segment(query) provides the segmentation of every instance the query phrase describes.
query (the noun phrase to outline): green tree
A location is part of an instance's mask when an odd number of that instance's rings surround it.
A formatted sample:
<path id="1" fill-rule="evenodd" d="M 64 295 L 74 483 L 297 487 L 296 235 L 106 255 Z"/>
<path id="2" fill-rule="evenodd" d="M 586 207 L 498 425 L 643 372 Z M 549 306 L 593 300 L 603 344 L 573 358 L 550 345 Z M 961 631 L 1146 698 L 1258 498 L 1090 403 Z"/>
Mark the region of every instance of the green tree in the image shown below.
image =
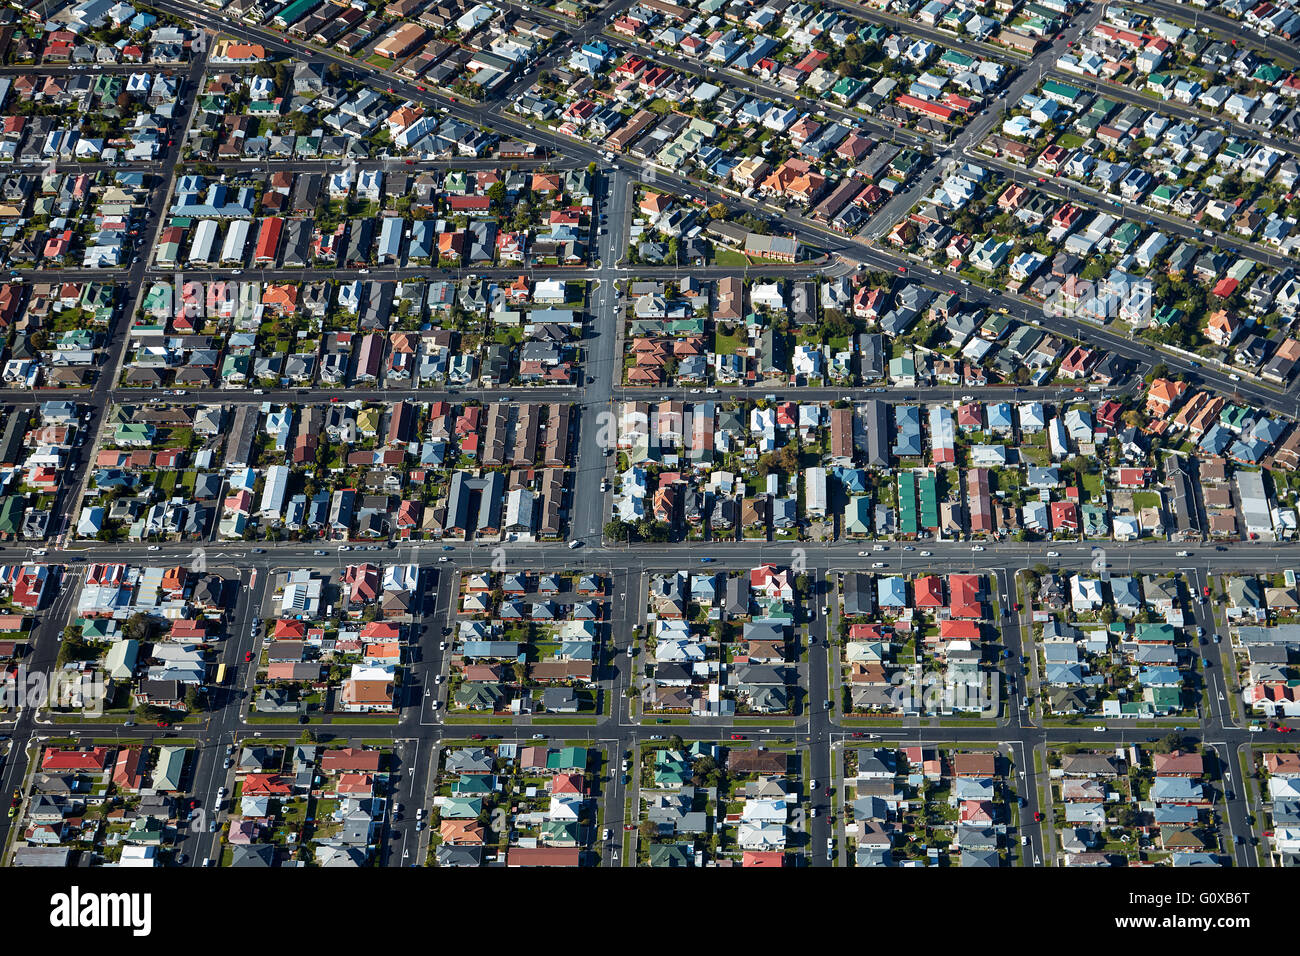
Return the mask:
<path id="1" fill-rule="evenodd" d="M 611 542 L 626 542 L 634 529 L 633 525 L 620 519 L 612 519 L 605 524 L 603 530 L 604 537 Z"/>

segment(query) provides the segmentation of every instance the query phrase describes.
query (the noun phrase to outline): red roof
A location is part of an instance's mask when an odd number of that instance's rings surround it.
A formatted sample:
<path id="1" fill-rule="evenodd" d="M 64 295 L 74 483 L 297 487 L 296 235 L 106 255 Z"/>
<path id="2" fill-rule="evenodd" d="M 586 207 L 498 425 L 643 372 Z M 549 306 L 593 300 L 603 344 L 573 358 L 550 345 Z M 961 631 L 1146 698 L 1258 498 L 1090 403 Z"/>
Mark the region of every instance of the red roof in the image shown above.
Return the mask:
<path id="1" fill-rule="evenodd" d="M 584 794 L 584 775 L 576 773 L 562 773 L 554 776 L 551 782 L 551 794 Z"/>
<path id="2" fill-rule="evenodd" d="M 291 789 L 287 781 L 275 774 L 255 773 L 250 773 L 244 779 L 241 793 L 246 796 L 261 795 L 275 796 L 290 795 Z"/>
<path id="3" fill-rule="evenodd" d="M 940 638 L 944 640 L 963 640 L 978 641 L 981 637 L 980 627 L 977 621 L 969 620 L 962 620 L 948 619 L 939 621 Z"/>
<path id="4" fill-rule="evenodd" d="M 306 635 L 306 623 L 299 621 L 281 619 L 276 621 L 272 633 L 273 639 L 304 639 Z"/>
<path id="5" fill-rule="evenodd" d="M 1052 502 L 1050 506 L 1051 526 L 1053 530 L 1077 530 L 1079 525 L 1077 506 L 1072 502 L 1064 501 Z"/>
<path id="6" fill-rule="evenodd" d="M 917 579 L 914 584 L 915 606 L 937 608 L 943 605 L 942 583 L 937 575 L 926 575 Z"/>
<path id="7" fill-rule="evenodd" d="M 381 752 L 376 750 L 363 750 L 356 747 L 325 751 L 321 759 L 321 769 L 326 773 L 334 773 L 346 771 L 359 771 L 374 772 L 379 771 Z"/>
<path id="8" fill-rule="evenodd" d="M 277 217 L 264 219 L 259 230 L 257 242 L 255 259 L 263 261 L 273 261 L 279 244 L 283 220 Z"/>
<path id="9" fill-rule="evenodd" d="M 1216 284 L 1213 290 L 1214 294 L 1222 298 L 1228 298 L 1235 292 L 1239 284 L 1237 279 L 1229 277 L 1225 277 Z"/>
<path id="10" fill-rule="evenodd" d="M 905 108 L 931 115 L 945 121 L 949 120 L 955 111 L 953 108 L 926 101 L 910 94 L 901 94 L 897 99 L 898 104 Z"/>
<path id="11" fill-rule="evenodd" d="M 954 618 L 967 619 L 978 619 L 983 617 L 979 597 L 980 591 L 979 576 L 971 574 L 951 574 L 948 579 L 950 596 L 950 616 Z"/>
<path id="12" fill-rule="evenodd" d="M 101 746 L 86 750 L 66 750 L 59 748 L 46 748 L 41 765 L 43 771 L 65 772 L 70 771 L 96 771 L 101 772 L 106 768 L 108 759 L 108 748 Z"/>

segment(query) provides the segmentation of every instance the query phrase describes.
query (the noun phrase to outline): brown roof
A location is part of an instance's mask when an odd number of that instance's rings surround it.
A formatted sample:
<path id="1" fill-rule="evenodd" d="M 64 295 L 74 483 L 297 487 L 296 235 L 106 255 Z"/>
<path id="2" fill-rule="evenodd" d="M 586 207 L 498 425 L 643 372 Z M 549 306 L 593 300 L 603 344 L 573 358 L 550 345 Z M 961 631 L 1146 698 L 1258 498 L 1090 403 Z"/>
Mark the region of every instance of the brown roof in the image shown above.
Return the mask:
<path id="1" fill-rule="evenodd" d="M 996 776 L 996 755 L 991 753 L 960 753 L 953 756 L 952 761 L 953 771 L 956 776 L 983 777 L 989 777 Z"/>
<path id="2" fill-rule="evenodd" d="M 776 773 L 785 774 L 788 769 L 788 755 L 784 752 L 748 749 L 734 749 L 729 751 L 727 759 L 728 770 L 734 773 L 758 773 L 767 774 Z"/>
<path id="3" fill-rule="evenodd" d="M 1203 774 L 1205 767 L 1203 755 L 1199 753 L 1189 753 L 1178 751 L 1174 751 L 1168 754 L 1154 754 L 1152 760 L 1152 764 L 1157 776 L 1199 776 Z"/>
<path id="4" fill-rule="evenodd" d="M 1269 774 L 1287 776 L 1300 775 L 1300 753 L 1269 753 L 1264 755 L 1264 762 L 1265 768 Z"/>
<path id="5" fill-rule="evenodd" d="M 552 866 L 573 867 L 580 866 L 581 850 L 577 848 L 539 847 L 535 848 L 513 847 L 508 851 L 507 866 Z"/>
<path id="6" fill-rule="evenodd" d="M 363 750 L 356 747 L 325 751 L 321 759 L 321 768 L 326 774 L 344 771 L 374 772 L 379 771 L 381 752 L 376 750 Z"/>

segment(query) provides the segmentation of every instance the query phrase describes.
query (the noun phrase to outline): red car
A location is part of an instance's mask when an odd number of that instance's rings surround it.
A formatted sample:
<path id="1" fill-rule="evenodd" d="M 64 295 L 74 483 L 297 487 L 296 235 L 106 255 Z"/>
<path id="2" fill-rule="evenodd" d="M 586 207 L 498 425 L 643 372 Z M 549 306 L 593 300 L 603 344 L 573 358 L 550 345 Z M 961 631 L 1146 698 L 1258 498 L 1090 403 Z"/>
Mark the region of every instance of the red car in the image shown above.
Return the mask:
<path id="1" fill-rule="evenodd" d="M 851 736 L 855 739 L 859 739 L 864 737 L 866 735 L 862 732 L 853 732 Z"/>
<path id="2" fill-rule="evenodd" d="M 251 651 L 247 651 L 244 656 L 244 660 L 246 663 L 252 661 L 253 655 Z"/>
<path id="3" fill-rule="evenodd" d="M 1034 812 L 1034 818 L 1035 822 L 1041 822 L 1044 818 L 1043 812 Z"/>
<path id="4" fill-rule="evenodd" d="M 635 825 L 628 824 L 630 825 L 624 825 L 623 830 L 626 831 L 632 831 L 636 829 Z"/>
<path id="5" fill-rule="evenodd" d="M 158 720 L 156 723 L 157 726 L 161 728 L 165 728 L 169 727 L 169 722 L 165 720 Z"/>
<path id="6" fill-rule="evenodd" d="M 480 740 L 484 739 L 484 735 L 480 734 L 474 734 L 469 738 L 475 740 Z"/>
<path id="7" fill-rule="evenodd" d="M 897 267 L 897 271 L 901 274 L 905 274 L 907 270 L 906 271 L 906 266 L 901 265 Z"/>
<path id="8" fill-rule="evenodd" d="M 730 739 L 735 740 L 743 740 L 745 739 L 744 735 L 736 734 L 730 735 Z"/>

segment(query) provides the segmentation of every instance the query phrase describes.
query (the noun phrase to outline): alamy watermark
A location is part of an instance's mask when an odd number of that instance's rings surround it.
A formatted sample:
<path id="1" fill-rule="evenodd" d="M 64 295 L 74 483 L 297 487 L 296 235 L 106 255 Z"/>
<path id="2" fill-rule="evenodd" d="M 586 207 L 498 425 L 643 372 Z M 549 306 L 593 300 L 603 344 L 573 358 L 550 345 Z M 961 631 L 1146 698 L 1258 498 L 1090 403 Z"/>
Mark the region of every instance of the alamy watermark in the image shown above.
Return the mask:
<path id="1" fill-rule="evenodd" d="M 96 668 L 83 671 L 61 669 L 48 673 L 41 671 L 29 671 L 25 664 L 19 664 L 11 677 L 0 684 L 0 710 L 23 707 L 35 709 L 55 708 L 77 710 L 89 716 L 102 715 L 107 692 L 107 687 L 103 672 Z"/>
<path id="2" fill-rule="evenodd" d="M 1098 281 L 1070 278 L 1063 280 L 1048 278 L 1035 288 L 1043 296 L 1043 312 L 1048 316 L 1090 320 L 1103 323 L 1118 319 L 1137 326 L 1148 326 L 1152 322 L 1155 286 L 1151 280 L 1119 274 L 1122 278 L 1114 275 Z"/>
<path id="3" fill-rule="evenodd" d="M 931 672 L 919 676 L 903 671 L 896 672 L 891 678 L 890 702 L 905 714 L 941 714 L 954 713 L 977 714 L 982 717 L 997 718 L 1000 706 L 1000 679 L 997 671 L 989 670 L 958 678 L 950 672 Z"/>

